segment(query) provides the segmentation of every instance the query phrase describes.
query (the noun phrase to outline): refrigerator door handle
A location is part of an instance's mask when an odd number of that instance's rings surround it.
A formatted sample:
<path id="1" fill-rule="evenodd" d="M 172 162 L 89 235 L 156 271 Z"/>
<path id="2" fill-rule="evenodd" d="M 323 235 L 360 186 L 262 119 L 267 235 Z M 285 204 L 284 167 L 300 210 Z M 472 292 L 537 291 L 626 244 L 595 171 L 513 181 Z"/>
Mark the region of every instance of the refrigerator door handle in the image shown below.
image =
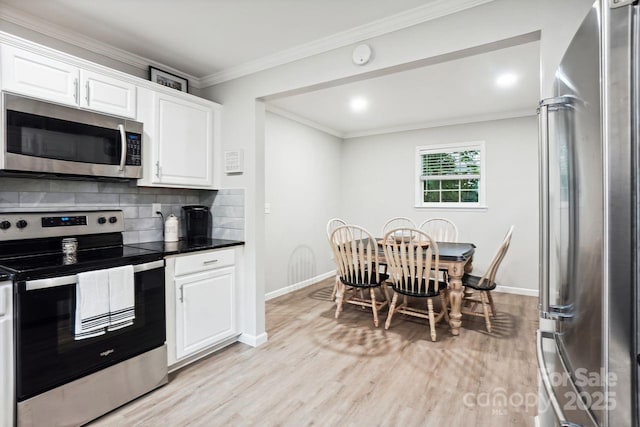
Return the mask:
<path id="1" fill-rule="evenodd" d="M 540 178 L 540 198 L 539 202 L 540 210 L 540 230 L 539 269 L 540 274 L 539 285 L 539 312 L 541 317 L 547 319 L 555 318 L 554 311 L 550 306 L 550 273 L 549 269 L 550 259 L 550 226 L 549 219 L 550 215 L 549 206 L 549 154 L 550 138 L 549 113 L 554 112 L 571 105 L 573 100 L 569 97 L 556 97 L 541 100 L 538 107 L 539 129 L 539 146 L 540 166 L 539 170 Z"/>
<path id="2" fill-rule="evenodd" d="M 543 353 L 543 337 L 553 339 L 553 334 L 549 332 L 542 332 L 538 329 L 537 334 L 537 358 L 540 376 L 547 396 L 548 396 L 555 415 L 560 427 L 584 427 L 584 426 L 570 422 L 565 417 L 564 412 L 553 390 L 546 363 Z"/>

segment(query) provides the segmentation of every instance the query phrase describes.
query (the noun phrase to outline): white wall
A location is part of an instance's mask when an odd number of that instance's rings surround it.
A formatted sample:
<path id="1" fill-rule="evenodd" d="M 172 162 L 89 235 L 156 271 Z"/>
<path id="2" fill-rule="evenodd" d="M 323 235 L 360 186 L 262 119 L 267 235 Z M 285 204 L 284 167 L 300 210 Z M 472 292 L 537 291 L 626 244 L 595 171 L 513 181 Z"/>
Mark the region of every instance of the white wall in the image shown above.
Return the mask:
<path id="1" fill-rule="evenodd" d="M 375 59 L 365 66 L 354 66 L 350 59 L 353 46 L 348 46 L 204 89 L 201 95 L 224 104 L 222 137 L 224 149 L 239 148 L 244 150 L 246 171 L 244 175 L 223 178 L 223 186 L 231 188 L 246 188 L 246 253 L 247 283 L 242 329 L 248 339 L 265 339 L 264 304 L 264 292 L 265 286 L 264 261 L 266 257 L 264 202 L 265 155 L 264 150 L 264 106 L 256 100 L 269 95 L 332 82 L 338 80 L 440 55 L 537 31 L 541 32 L 541 96 L 550 96 L 552 76 L 570 39 L 591 6 L 592 0 L 496 0 L 481 6 L 368 40 L 375 53 Z M 562 25 L 558 25 L 557 20 L 562 18 Z"/>
<path id="2" fill-rule="evenodd" d="M 274 296 L 318 275 L 336 269 L 330 257 L 330 251 L 324 228 L 329 218 L 339 216 L 339 194 L 341 186 L 341 139 L 267 111 L 265 125 L 265 201 L 270 204 L 271 213 L 265 215 L 266 250 L 265 267 L 265 292 Z"/>
<path id="3" fill-rule="evenodd" d="M 247 341 L 265 339 L 264 308 L 264 262 L 266 255 L 264 218 L 264 180 L 265 176 L 264 129 L 264 107 L 257 99 L 269 95 L 322 84 L 391 67 L 397 66 L 536 31 L 541 31 L 541 96 L 550 96 L 552 76 L 571 37 L 591 6 L 593 0 L 496 0 L 481 6 L 367 40 L 374 50 L 374 60 L 365 66 L 356 66 L 351 63 L 351 52 L 354 46 L 347 46 L 202 90 L 202 96 L 223 104 L 222 149 L 244 149 L 246 173 L 238 176 L 224 176 L 222 188 L 246 188 L 246 287 L 241 293 L 244 310 L 241 314 L 241 328 Z M 18 28 L 11 23 L 0 22 L 1 29 L 106 65 L 112 61 L 98 58 L 91 52 Z M 113 64 L 114 68 L 140 75 L 140 70 L 134 70 L 125 64 Z"/>
<path id="4" fill-rule="evenodd" d="M 474 273 L 481 274 L 485 271 L 510 225 L 515 225 L 511 247 L 498 273 L 498 282 L 504 291 L 512 287 L 534 295 L 538 285 L 538 208 L 537 117 L 525 117 L 349 139 L 345 140 L 343 148 L 343 185 L 341 194 L 342 214 L 346 220 L 366 227 L 375 235 L 380 235 L 384 222 L 391 217 L 404 216 L 411 218 L 418 224 L 428 218 L 445 217 L 455 222 L 459 230 L 459 241 L 475 243 L 477 247 L 474 259 Z M 417 146 L 485 140 L 486 170 L 486 210 L 462 210 L 415 208 L 415 152 Z"/>

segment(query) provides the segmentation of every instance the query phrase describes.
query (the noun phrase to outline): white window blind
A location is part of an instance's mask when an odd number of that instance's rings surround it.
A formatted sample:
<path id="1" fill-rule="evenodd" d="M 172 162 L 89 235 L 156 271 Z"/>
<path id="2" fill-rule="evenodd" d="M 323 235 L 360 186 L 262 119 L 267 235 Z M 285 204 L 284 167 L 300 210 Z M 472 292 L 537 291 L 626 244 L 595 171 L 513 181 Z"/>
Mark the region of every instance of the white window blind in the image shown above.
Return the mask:
<path id="1" fill-rule="evenodd" d="M 484 142 L 479 142 L 442 146 L 419 147 L 417 151 L 419 168 L 418 173 L 417 205 L 426 207 L 433 206 L 480 206 L 483 201 L 483 172 Z"/>

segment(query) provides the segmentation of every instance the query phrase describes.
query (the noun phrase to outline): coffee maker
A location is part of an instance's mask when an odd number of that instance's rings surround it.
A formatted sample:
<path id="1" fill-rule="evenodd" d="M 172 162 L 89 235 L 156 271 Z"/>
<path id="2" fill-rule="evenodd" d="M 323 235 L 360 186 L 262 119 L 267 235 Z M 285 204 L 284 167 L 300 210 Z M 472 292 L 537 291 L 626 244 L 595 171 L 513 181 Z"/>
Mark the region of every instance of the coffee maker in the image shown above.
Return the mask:
<path id="1" fill-rule="evenodd" d="M 187 241 L 193 243 L 203 243 L 211 238 L 212 218 L 209 207 L 198 205 L 182 206 L 182 213 L 184 228 L 184 235 Z"/>

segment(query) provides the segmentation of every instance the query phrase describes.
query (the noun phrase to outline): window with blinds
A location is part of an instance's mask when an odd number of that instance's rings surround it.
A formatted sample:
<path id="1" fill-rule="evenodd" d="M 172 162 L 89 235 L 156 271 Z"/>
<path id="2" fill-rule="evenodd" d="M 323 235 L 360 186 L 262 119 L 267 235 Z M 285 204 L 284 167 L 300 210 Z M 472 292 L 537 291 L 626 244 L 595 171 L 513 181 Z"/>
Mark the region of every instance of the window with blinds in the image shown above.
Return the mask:
<path id="1" fill-rule="evenodd" d="M 460 144 L 417 147 L 418 163 L 417 205 L 425 207 L 439 206 L 444 207 L 473 207 L 483 205 L 483 174 L 484 142 L 473 142 Z"/>

